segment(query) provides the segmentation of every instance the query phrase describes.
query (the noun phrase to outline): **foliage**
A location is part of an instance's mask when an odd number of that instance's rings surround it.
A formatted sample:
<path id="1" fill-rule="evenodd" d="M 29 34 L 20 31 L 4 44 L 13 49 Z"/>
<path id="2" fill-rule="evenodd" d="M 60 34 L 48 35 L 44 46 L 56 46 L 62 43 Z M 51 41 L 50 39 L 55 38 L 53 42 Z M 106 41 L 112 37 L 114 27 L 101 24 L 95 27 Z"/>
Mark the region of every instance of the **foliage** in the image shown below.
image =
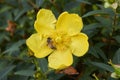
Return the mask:
<path id="1" fill-rule="evenodd" d="M 120 64 L 120 8 L 120 4 L 119 0 L 106 0 L 105 1 L 101 0 L 0 0 L 0 80 L 35 80 L 35 78 L 39 77 L 39 75 L 36 68 L 36 65 L 42 67 L 41 68 L 41 70 L 44 75 L 47 75 L 48 80 L 93 80 L 97 79 L 102 80 L 117 80 L 111 77 L 111 73 L 115 71 L 114 70 L 113 67 L 107 62 L 111 59 L 114 65 L 115 64 Z M 64 11 L 67 11 L 71 13 L 76 13 L 80 15 L 82 17 L 84 25 L 84 28 L 82 32 L 86 33 L 89 37 L 89 45 L 90 43 L 89 50 L 85 56 L 78 58 L 74 56 L 74 63 L 73 65 L 75 68 L 79 73 L 80 74 L 74 75 L 68 75 L 55 72 L 47 67 L 47 62 L 46 58 L 39 59 L 35 60 L 39 62 L 35 65 L 35 62 L 34 58 L 29 55 L 31 55 L 25 43 L 25 41 L 31 34 L 35 32 L 33 28 L 35 19 L 36 19 L 36 15 L 39 9 L 41 9 L 42 8 L 51 9 L 54 13 L 57 18 L 59 16 L 58 15 Z M 107 1 L 107 5 L 108 4 L 112 6 L 107 6 L 107 8 L 105 8 L 106 2 Z"/>

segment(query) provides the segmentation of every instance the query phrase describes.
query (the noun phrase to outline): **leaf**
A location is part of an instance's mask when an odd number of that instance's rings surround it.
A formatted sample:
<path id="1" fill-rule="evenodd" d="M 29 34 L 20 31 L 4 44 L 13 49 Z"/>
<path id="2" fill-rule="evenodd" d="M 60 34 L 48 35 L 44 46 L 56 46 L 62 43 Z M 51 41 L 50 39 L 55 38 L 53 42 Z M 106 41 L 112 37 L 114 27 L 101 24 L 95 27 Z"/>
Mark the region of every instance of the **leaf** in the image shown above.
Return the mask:
<path id="1" fill-rule="evenodd" d="M 9 80 L 31 80 L 29 79 L 29 76 L 20 76 L 21 75 L 13 76 Z M 4 80 L 4 79 L 3 79 Z M 7 80 L 8 80 L 8 79 Z"/>
<path id="2" fill-rule="evenodd" d="M 9 48 L 2 53 L 8 53 L 9 51 L 10 54 L 15 51 L 19 50 L 19 47 L 25 43 L 25 40 L 19 40 L 19 41 L 15 43 Z"/>
<path id="3" fill-rule="evenodd" d="M 79 80 L 93 80 L 90 75 L 95 71 L 96 71 L 96 70 L 95 66 L 93 69 L 93 66 L 89 66 L 89 67 L 85 69 L 84 74 L 83 73 L 79 73 L 83 75 L 80 77 L 79 76 Z"/>
<path id="4" fill-rule="evenodd" d="M 85 25 L 83 28 L 85 29 L 82 30 L 92 30 L 98 28 L 99 26 L 100 28 L 99 23 L 93 23 L 89 25 Z"/>
<path id="5" fill-rule="evenodd" d="M 21 0 L 21 3 L 23 7 L 23 10 L 29 11 L 30 10 L 34 8 L 30 5 L 29 0 Z M 30 0 L 30 1 L 31 1 L 32 0 Z"/>
<path id="6" fill-rule="evenodd" d="M 120 78 L 120 68 L 116 68 L 115 71 L 117 75 L 119 75 Z"/>
<path id="7" fill-rule="evenodd" d="M 114 37 L 113 37 L 119 44 L 120 42 L 120 36 L 118 35 Z"/>
<path id="8" fill-rule="evenodd" d="M 12 66 L 9 66 L 0 71 L 0 80 L 6 76 L 7 76 L 9 72 L 13 70 L 15 67 L 15 65 L 10 65 Z"/>
<path id="9" fill-rule="evenodd" d="M 39 65 L 42 71 L 42 72 L 46 72 L 48 69 L 48 63 L 46 59 L 47 58 L 43 58 L 39 59 Z"/>
<path id="10" fill-rule="evenodd" d="M 14 9 L 14 7 L 18 7 L 19 3 L 17 0 L 6 0 L 5 3 L 13 7 Z"/>
<path id="11" fill-rule="evenodd" d="M 17 21 L 22 15 L 28 11 L 27 9 L 23 9 L 23 10 L 19 12 L 16 16 L 14 20 Z"/>
<path id="12" fill-rule="evenodd" d="M 13 8 L 11 6 L 7 6 L 5 7 L 0 9 L 0 13 L 2 13 L 11 9 Z"/>
<path id="13" fill-rule="evenodd" d="M 0 60 L 0 71 L 4 69 L 2 68 L 6 68 L 4 67 L 8 66 L 8 63 L 4 60 Z M 0 58 L 2 57 L 1 55 Z"/>
<path id="14" fill-rule="evenodd" d="M 107 61 L 107 58 L 105 54 L 101 49 L 102 45 L 103 46 L 105 45 L 101 43 L 97 43 L 97 44 L 94 45 L 96 46 L 91 46 L 88 53 L 89 53 L 96 57 L 96 58 L 100 58 L 104 60 L 105 61 Z"/>
<path id="15" fill-rule="evenodd" d="M 77 2 L 70 2 L 66 4 L 64 8 L 65 11 L 67 11 L 79 6 L 79 3 Z"/>
<path id="16" fill-rule="evenodd" d="M 99 23 L 92 23 L 88 25 L 86 25 L 84 26 L 82 31 L 88 35 L 89 37 L 90 38 L 96 34 L 97 33 L 97 29 L 98 27 L 99 29 L 100 25 Z"/>
<path id="17" fill-rule="evenodd" d="M 95 47 L 91 46 L 88 53 L 89 53 L 97 58 L 99 58 L 99 55 L 98 55 L 96 50 Z"/>
<path id="18" fill-rule="evenodd" d="M 93 10 L 95 11 L 91 11 L 82 16 L 82 18 L 84 18 L 92 15 L 101 14 L 106 14 L 108 13 L 103 10 Z"/>
<path id="19" fill-rule="evenodd" d="M 104 58 L 104 61 L 107 61 L 107 58 L 103 51 L 99 48 L 96 49 L 96 50 L 99 55 L 103 60 Z"/>
<path id="20" fill-rule="evenodd" d="M 90 63 L 98 67 L 108 71 L 113 72 L 114 70 L 112 67 L 106 64 L 97 62 L 92 62 Z"/>
<path id="21" fill-rule="evenodd" d="M 100 57 L 101 58 L 105 60 L 103 61 L 107 61 L 107 58 L 104 52 L 99 48 L 102 48 L 98 46 L 100 46 L 100 44 L 96 44 L 95 47 L 95 49 L 97 53 Z M 102 42 L 101 45 L 103 45 Z"/>
<path id="22" fill-rule="evenodd" d="M 43 4 L 44 0 L 36 0 L 36 5 L 39 7 Z"/>
<path id="23" fill-rule="evenodd" d="M 18 70 L 20 71 L 16 71 L 14 74 L 16 75 L 27 76 L 34 76 L 32 75 L 36 72 L 32 70 Z"/>
<path id="24" fill-rule="evenodd" d="M 114 64 L 120 64 L 120 48 L 119 48 L 114 55 L 112 60 Z"/>
<path id="25" fill-rule="evenodd" d="M 61 80 L 59 79 L 65 75 L 63 74 L 55 74 L 55 72 L 51 72 L 48 76 L 48 80 Z"/>
<path id="26" fill-rule="evenodd" d="M 111 18 L 115 16 L 115 13 L 113 9 L 111 8 L 105 8 L 101 10 L 105 11 Z"/>
<path id="27" fill-rule="evenodd" d="M 112 29 L 112 21 L 109 16 L 109 18 L 107 18 L 100 16 L 95 16 L 95 19 L 99 21 L 103 26 L 107 27 L 111 27 Z"/>
<path id="28" fill-rule="evenodd" d="M 9 37 L 4 34 L 6 33 L 1 33 L 0 36 L 0 45 L 4 40 L 8 40 L 9 42 L 10 38 Z"/>
<path id="29" fill-rule="evenodd" d="M 87 1 L 83 0 L 75 0 L 78 2 L 88 4 L 90 5 L 91 3 Z"/>

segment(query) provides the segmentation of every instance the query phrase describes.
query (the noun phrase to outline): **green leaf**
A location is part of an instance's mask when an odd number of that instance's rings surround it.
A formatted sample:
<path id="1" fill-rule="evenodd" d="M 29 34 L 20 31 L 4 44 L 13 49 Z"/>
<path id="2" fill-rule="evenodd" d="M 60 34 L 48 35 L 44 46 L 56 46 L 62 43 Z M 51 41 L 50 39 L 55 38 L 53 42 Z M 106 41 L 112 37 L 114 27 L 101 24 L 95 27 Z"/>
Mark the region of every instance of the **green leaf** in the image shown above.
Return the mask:
<path id="1" fill-rule="evenodd" d="M 19 40 L 19 41 L 15 43 L 9 48 L 2 53 L 8 53 L 9 51 L 10 54 L 15 51 L 19 50 L 19 47 L 25 43 L 25 40 Z"/>
<path id="2" fill-rule="evenodd" d="M 92 23 L 88 25 L 86 25 L 82 28 L 85 28 L 82 30 L 92 30 L 100 27 L 99 24 L 100 23 Z"/>
<path id="3" fill-rule="evenodd" d="M 66 4 L 64 8 L 65 12 L 66 11 L 70 10 L 79 6 L 79 3 L 77 2 L 70 2 Z"/>
<path id="4" fill-rule="evenodd" d="M 116 51 L 115 55 L 114 55 L 112 60 L 114 64 L 120 64 L 120 48 Z"/>
<path id="5" fill-rule="evenodd" d="M 99 55 L 98 55 L 96 50 L 95 47 L 91 46 L 89 50 L 89 53 L 97 58 L 99 58 Z"/>
<path id="6" fill-rule="evenodd" d="M 118 35 L 114 37 L 113 37 L 119 44 L 120 42 L 120 36 Z"/>
<path id="7" fill-rule="evenodd" d="M 92 62 L 90 63 L 98 67 L 108 71 L 113 72 L 114 70 L 112 67 L 106 64 L 98 62 Z"/>
<path id="8" fill-rule="evenodd" d="M 0 13 L 2 13 L 11 9 L 13 8 L 9 6 L 7 6 L 5 7 L 0 9 Z"/>
<path id="9" fill-rule="evenodd" d="M 17 21 L 22 15 L 28 11 L 27 9 L 23 9 L 23 10 L 19 12 L 16 16 L 14 20 Z"/>
<path id="10" fill-rule="evenodd" d="M 0 36 L 0 44 L 5 40 L 9 41 L 10 39 L 5 33 L 1 33 Z"/>
<path id="11" fill-rule="evenodd" d="M 39 7 L 43 4 L 44 0 L 36 0 L 36 5 Z"/>
<path id="12" fill-rule="evenodd" d="M 95 19 L 99 21 L 103 26 L 107 27 L 111 27 L 112 29 L 112 19 L 111 21 L 110 17 L 106 18 L 101 16 L 95 16 Z"/>
<path id="13" fill-rule="evenodd" d="M 90 5 L 91 3 L 87 1 L 83 0 L 75 0 L 78 2 L 88 4 Z"/>
<path id="14" fill-rule="evenodd" d="M 120 68 L 116 68 L 115 71 L 116 74 L 119 75 L 120 78 Z"/>
<path id="15" fill-rule="evenodd" d="M 46 72 L 48 69 L 48 63 L 46 59 L 47 58 L 43 58 L 39 59 L 39 65 L 42 71 L 42 72 Z"/>
<path id="16" fill-rule="evenodd" d="M 83 18 L 94 15 L 99 14 L 106 14 L 108 13 L 103 10 L 93 10 L 95 11 L 91 11 L 82 16 L 82 18 Z"/>
<path id="17" fill-rule="evenodd" d="M 63 74 L 56 74 L 55 72 L 51 72 L 48 76 L 48 80 L 61 80 L 59 79 L 65 75 Z"/>
<path id="18" fill-rule="evenodd" d="M 107 59 L 104 53 L 100 48 L 100 46 L 99 48 L 96 44 L 95 46 L 91 46 L 89 50 L 89 53 L 96 57 L 97 58 L 101 58 L 105 61 L 107 61 Z"/>
<path id="19" fill-rule="evenodd" d="M 8 80 L 32 80 L 34 79 L 29 79 L 29 76 L 25 76 L 15 75 L 17 76 L 13 76 Z"/>
<path id="20" fill-rule="evenodd" d="M 0 80 L 6 76 L 7 76 L 9 72 L 13 70 L 15 67 L 15 65 L 10 65 L 12 66 L 9 66 L 0 71 Z"/>
<path id="21" fill-rule="evenodd" d="M 89 53 L 96 57 L 96 58 L 100 58 L 104 59 L 105 63 L 107 60 L 107 58 L 105 54 L 101 49 L 102 45 L 103 46 L 105 45 L 101 43 L 97 43 L 97 44 L 94 45 L 96 46 L 91 46 L 89 50 Z"/>
<path id="22" fill-rule="evenodd" d="M 104 52 L 100 49 L 102 47 L 97 47 L 99 46 L 95 45 L 95 49 L 97 53 L 100 57 L 101 58 L 105 60 L 103 61 L 107 61 L 107 58 Z"/>
<path id="23" fill-rule="evenodd" d="M 23 6 L 23 10 L 26 9 L 26 11 L 33 9 L 33 5 L 32 7 L 29 2 L 30 1 L 34 4 L 31 0 L 21 0 L 22 6 Z"/>
<path id="24" fill-rule="evenodd" d="M 99 23 L 92 23 L 88 25 L 86 25 L 84 26 L 82 31 L 88 35 L 89 37 L 90 38 L 96 34 L 97 33 L 97 29 L 98 27 L 99 29 L 100 25 Z"/>
<path id="25" fill-rule="evenodd" d="M 20 71 L 17 71 L 13 74 L 17 75 L 26 76 L 33 76 L 35 72 L 36 71 L 30 70 L 18 70 Z"/>
<path id="26" fill-rule="evenodd" d="M 95 71 L 96 71 L 96 68 L 92 66 L 89 66 L 89 67 L 85 69 L 84 73 L 80 78 L 79 76 L 79 80 L 93 80 L 90 75 Z"/>

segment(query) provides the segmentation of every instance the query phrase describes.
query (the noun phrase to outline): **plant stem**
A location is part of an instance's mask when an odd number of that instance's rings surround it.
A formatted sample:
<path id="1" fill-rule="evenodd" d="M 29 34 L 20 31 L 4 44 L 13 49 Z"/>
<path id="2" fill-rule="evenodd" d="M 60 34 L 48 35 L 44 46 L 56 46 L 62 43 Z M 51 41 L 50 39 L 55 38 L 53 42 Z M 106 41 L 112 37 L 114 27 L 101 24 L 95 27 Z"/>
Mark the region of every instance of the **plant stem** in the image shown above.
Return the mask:
<path id="1" fill-rule="evenodd" d="M 47 78 L 45 74 L 43 74 L 40 67 L 37 59 L 35 58 L 33 58 L 33 63 L 35 64 L 36 70 L 35 76 L 35 80 L 47 80 Z"/>
<path id="2" fill-rule="evenodd" d="M 115 31 L 115 30 L 117 23 L 117 13 L 116 9 L 113 9 L 115 14 L 113 17 L 113 18 L 112 31 L 109 37 L 108 48 L 108 53 L 112 52 L 111 51 L 112 45 L 111 46 L 112 42 L 112 38 Z"/>
<path id="3" fill-rule="evenodd" d="M 97 76 L 96 76 L 94 72 L 93 77 L 96 79 L 94 80 L 99 80 Z"/>
<path id="4" fill-rule="evenodd" d="M 113 21 L 113 33 L 115 30 L 115 28 L 117 24 L 117 15 L 116 8 L 114 11 L 115 13 Z"/>

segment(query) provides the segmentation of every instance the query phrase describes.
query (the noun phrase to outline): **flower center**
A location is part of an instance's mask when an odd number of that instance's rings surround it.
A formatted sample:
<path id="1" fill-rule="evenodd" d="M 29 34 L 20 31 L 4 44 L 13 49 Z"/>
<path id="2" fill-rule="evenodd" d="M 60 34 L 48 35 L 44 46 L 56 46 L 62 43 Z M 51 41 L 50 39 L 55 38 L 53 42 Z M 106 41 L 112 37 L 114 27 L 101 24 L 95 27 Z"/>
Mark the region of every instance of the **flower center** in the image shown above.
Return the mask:
<path id="1" fill-rule="evenodd" d="M 48 46 L 52 49 L 62 50 L 66 49 L 69 45 L 71 40 L 70 36 L 68 36 L 65 32 L 57 31 L 53 33 L 47 38 L 47 40 Z"/>
<path id="2" fill-rule="evenodd" d="M 62 41 L 62 39 L 59 35 L 58 38 L 57 36 L 55 40 L 56 42 L 57 43 L 61 43 Z"/>

